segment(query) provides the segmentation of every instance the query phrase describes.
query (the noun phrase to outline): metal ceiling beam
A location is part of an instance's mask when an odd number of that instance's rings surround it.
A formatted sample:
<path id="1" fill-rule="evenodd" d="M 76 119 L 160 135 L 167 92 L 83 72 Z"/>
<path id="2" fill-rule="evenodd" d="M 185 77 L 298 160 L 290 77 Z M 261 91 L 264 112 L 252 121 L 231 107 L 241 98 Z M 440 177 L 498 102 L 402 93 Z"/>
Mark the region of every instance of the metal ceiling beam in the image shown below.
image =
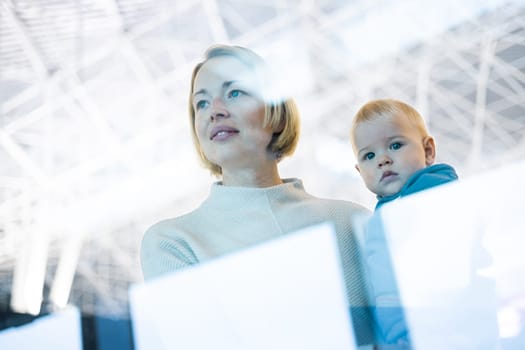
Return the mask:
<path id="1" fill-rule="evenodd" d="M 25 151 L 19 145 L 14 142 L 10 136 L 0 129 L 0 144 L 12 158 L 24 171 L 24 172 L 38 184 L 43 185 L 47 183 L 48 178 L 41 168 L 37 165 L 35 161 L 31 159 Z"/>
<path id="2" fill-rule="evenodd" d="M 223 43 L 229 43 L 229 38 L 220 11 L 219 6 L 216 0 L 202 0 L 202 4 L 205 12 L 208 19 L 208 24 L 210 31 L 211 29 L 212 37 L 214 42 Z"/>
<path id="3" fill-rule="evenodd" d="M 14 11 L 12 2 L 10 6 L 8 2 L 2 2 L 1 5 L 4 9 L 8 19 L 16 30 L 20 39 L 20 41 L 31 63 L 33 68 L 37 75 L 41 80 L 46 80 L 49 76 L 49 72 L 45 62 L 41 53 L 33 41 L 24 24 L 17 15 Z"/>
<path id="4" fill-rule="evenodd" d="M 482 45 L 480 55 L 480 65 L 476 82 L 476 93 L 474 115 L 474 123 L 472 133 L 472 140 L 470 149 L 469 162 L 468 167 L 473 170 L 477 167 L 481 159 L 485 122 L 487 99 L 487 92 L 489 79 L 495 51 L 496 43 L 490 34 L 487 34 L 482 41 Z"/>

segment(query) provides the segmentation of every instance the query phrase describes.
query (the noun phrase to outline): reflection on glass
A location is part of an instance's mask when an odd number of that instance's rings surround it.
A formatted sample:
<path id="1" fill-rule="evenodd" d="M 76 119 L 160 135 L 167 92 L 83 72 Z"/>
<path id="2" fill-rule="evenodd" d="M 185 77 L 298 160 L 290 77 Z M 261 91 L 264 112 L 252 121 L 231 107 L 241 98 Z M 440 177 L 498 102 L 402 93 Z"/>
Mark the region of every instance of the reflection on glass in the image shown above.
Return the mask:
<path id="1" fill-rule="evenodd" d="M 383 209 L 385 232 L 402 303 L 408 323 L 414 349 L 503 349 L 516 350 L 525 348 L 525 260 L 522 253 L 525 242 L 521 220 L 524 207 L 521 199 L 524 193 L 519 174 L 525 174 L 525 162 L 521 162 L 474 177 L 462 180 L 404 198 Z"/>

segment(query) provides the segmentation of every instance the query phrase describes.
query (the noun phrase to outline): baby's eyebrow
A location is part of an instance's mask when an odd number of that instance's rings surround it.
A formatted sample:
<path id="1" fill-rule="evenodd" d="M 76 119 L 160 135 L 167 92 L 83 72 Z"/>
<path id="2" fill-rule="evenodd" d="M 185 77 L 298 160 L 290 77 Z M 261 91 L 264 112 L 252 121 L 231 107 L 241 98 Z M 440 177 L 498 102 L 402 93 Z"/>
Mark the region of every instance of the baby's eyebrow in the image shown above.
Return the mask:
<path id="1" fill-rule="evenodd" d="M 368 151 L 369 146 L 365 146 L 367 147 L 362 148 L 359 150 L 358 151 L 358 155 L 361 155 L 361 153 Z"/>

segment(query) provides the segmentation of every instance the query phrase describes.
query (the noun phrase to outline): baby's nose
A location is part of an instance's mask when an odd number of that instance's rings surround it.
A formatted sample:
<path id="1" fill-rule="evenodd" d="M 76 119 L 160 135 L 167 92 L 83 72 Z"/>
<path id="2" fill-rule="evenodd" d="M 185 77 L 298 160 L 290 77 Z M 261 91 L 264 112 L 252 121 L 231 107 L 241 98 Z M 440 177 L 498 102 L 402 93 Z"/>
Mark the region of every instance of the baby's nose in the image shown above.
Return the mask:
<path id="1" fill-rule="evenodd" d="M 382 156 L 379 161 L 378 165 L 380 166 L 378 167 L 382 167 L 382 166 L 391 164 L 392 162 L 391 158 L 387 156 Z"/>

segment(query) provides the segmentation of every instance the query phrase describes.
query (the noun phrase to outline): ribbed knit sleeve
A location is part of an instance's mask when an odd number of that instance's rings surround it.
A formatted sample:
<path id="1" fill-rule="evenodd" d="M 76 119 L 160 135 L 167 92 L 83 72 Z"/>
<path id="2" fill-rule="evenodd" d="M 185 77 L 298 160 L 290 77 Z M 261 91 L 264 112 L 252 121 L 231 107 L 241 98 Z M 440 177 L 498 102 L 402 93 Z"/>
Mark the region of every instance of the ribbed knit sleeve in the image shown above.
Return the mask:
<path id="1" fill-rule="evenodd" d="M 148 229 L 143 238 L 141 248 L 141 263 L 144 276 L 146 280 L 152 278 L 171 272 L 178 270 L 182 268 L 198 262 L 198 260 L 189 244 L 182 238 L 175 236 L 165 234 L 172 232 L 177 229 L 167 220 L 158 223 Z"/>

